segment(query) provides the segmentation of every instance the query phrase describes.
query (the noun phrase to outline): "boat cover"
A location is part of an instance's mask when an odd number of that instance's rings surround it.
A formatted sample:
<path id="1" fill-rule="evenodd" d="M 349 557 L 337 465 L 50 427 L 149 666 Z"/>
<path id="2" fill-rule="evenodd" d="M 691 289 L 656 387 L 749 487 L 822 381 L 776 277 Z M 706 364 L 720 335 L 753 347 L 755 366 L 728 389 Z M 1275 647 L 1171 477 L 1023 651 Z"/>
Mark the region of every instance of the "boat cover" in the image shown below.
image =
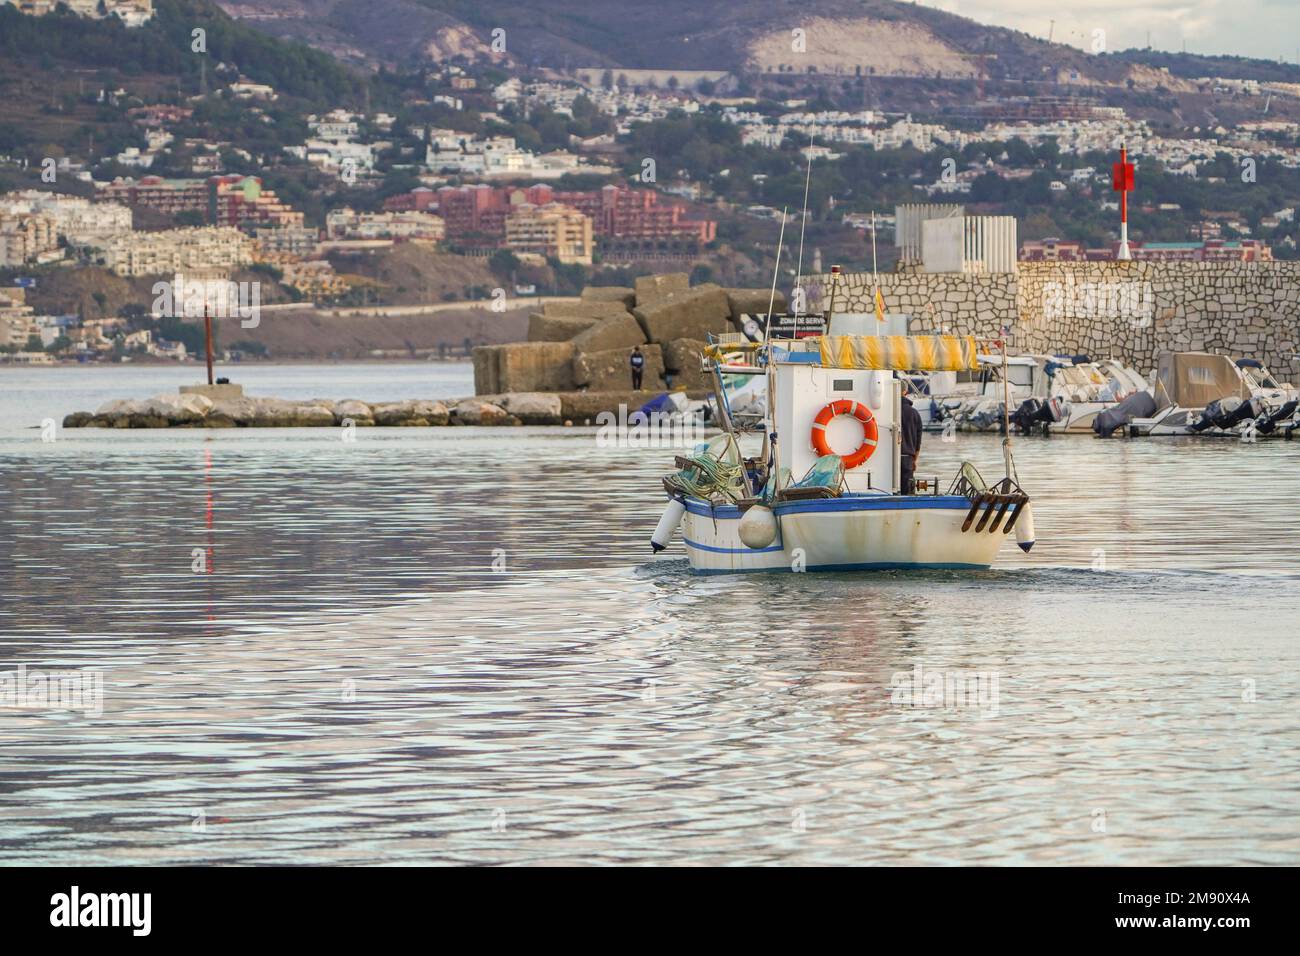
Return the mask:
<path id="1" fill-rule="evenodd" d="M 1149 418 L 1156 412 L 1156 402 L 1147 391 L 1139 391 L 1131 395 L 1113 407 L 1100 412 L 1093 420 L 1093 431 L 1101 437 L 1108 437 L 1116 430 L 1136 418 Z"/>
<path id="2" fill-rule="evenodd" d="M 1201 409 L 1213 402 L 1233 396 L 1243 399 L 1250 398 L 1250 392 L 1229 356 L 1195 352 L 1184 353 L 1164 352 L 1159 355 L 1157 377 L 1153 390 L 1158 409 L 1173 405 L 1189 409 Z"/>
<path id="3" fill-rule="evenodd" d="M 972 370 L 978 368 L 976 341 L 973 336 L 934 335 L 930 336 L 894 336 L 848 335 L 844 336 L 824 336 L 820 338 L 821 365 L 829 367 L 856 369 L 912 371 L 953 371 Z"/>
<path id="4" fill-rule="evenodd" d="M 641 406 L 639 411 L 648 416 L 652 414 L 669 414 L 683 411 L 688 407 L 688 402 L 683 392 L 665 392 Z"/>

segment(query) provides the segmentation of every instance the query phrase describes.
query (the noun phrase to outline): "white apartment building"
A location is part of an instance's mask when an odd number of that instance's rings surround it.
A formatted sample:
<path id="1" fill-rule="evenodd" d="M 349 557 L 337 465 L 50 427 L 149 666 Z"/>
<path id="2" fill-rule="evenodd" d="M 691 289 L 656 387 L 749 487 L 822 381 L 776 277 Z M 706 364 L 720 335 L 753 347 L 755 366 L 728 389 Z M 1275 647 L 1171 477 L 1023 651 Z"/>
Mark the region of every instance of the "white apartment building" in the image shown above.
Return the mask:
<path id="1" fill-rule="evenodd" d="M 103 0 L 101 13 L 101 0 L 0 0 L 0 5 L 7 4 L 15 6 L 22 12 L 29 15 L 41 16 L 51 13 L 61 4 L 79 16 L 98 19 L 116 15 L 128 27 L 141 27 L 153 17 L 153 0 Z"/>
<path id="2" fill-rule="evenodd" d="M 0 210 L 0 267 L 12 268 L 31 263 L 40 263 L 47 254 L 55 252 L 58 248 L 57 224 L 48 217 L 37 215 L 9 215 Z"/>
<path id="3" fill-rule="evenodd" d="M 326 220 L 327 236 L 332 239 L 418 239 L 430 241 L 441 241 L 445 236 L 445 221 L 440 217 L 427 212 L 411 211 L 372 213 L 359 213 L 347 207 L 329 211 Z"/>
<path id="4" fill-rule="evenodd" d="M 253 240 L 237 229 L 228 227 L 198 227 L 146 233 L 138 232 L 116 236 L 104 247 L 103 264 L 118 275 L 129 277 L 214 272 L 227 273 L 253 263 Z"/>
<path id="5" fill-rule="evenodd" d="M 116 203 L 98 203 L 79 197 L 34 190 L 25 190 L 0 195 L 0 217 L 40 216 L 53 220 L 58 236 L 71 245 L 99 247 L 111 237 L 132 230 L 132 214 L 129 207 Z"/>

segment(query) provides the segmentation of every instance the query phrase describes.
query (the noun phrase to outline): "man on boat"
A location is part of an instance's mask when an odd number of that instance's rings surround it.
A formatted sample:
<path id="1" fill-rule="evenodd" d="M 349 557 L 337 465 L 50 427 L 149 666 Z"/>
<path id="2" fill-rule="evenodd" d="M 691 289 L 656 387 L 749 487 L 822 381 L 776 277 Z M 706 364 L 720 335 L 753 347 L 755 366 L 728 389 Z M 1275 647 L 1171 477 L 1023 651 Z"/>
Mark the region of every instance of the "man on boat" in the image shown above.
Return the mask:
<path id="1" fill-rule="evenodd" d="M 900 493 L 907 495 L 913 494 L 913 479 L 922 439 L 922 419 L 909 397 L 903 396 L 901 401 L 902 407 L 901 424 L 900 475 Z"/>
<path id="2" fill-rule="evenodd" d="M 632 379 L 632 386 L 633 390 L 640 390 L 642 386 L 642 382 L 645 358 L 638 346 L 633 349 L 630 358 L 630 363 Z"/>

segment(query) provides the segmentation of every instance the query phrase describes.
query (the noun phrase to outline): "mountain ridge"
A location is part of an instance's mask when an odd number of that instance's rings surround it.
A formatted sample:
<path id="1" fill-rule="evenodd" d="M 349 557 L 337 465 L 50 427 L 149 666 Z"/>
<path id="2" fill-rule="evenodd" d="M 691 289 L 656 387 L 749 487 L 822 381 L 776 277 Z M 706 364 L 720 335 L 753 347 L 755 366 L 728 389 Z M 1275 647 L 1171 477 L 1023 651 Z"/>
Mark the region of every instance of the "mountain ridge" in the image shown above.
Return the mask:
<path id="1" fill-rule="evenodd" d="M 1244 57 L 1214 57 L 1149 50 L 1125 50 L 1100 56 L 1008 28 L 983 24 L 953 13 L 895 0 L 732 0 L 724 22 L 715 10 L 687 0 L 659 0 L 651 7 L 627 0 L 390 0 L 381 4 L 360 0 L 216 0 L 224 10 L 273 35 L 296 38 L 369 66 L 407 66 L 455 55 L 563 70 L 578 68 L 761 71 L 787 65 L 792 73 L 822 70 L 955 79 L 983 76 L 991 80 L 1078 80 L 1151 88 L 1165 66 L 1173 77 L 1193 78 L 1208 75 L 1300 82 L 1300 67 Z M 505 54 L 491 51 L 492 30 L 504 29 Z M 806 45 L 801 53 L 791 49 L 794 29 L 804 29 Z M 911 69 L 892 70 L 879 67 L 911 58 Z"/>

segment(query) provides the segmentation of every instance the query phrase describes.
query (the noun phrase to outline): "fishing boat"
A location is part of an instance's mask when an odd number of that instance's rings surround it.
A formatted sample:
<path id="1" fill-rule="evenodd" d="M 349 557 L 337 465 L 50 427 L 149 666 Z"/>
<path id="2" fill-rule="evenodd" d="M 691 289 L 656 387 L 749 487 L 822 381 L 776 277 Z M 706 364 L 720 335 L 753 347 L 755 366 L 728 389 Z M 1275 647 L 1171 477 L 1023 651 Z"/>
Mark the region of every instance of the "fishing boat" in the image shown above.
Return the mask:
<path id="1" fill-rule="evenodd" d="M 964 462 L 944 484 L 938 476 L 917 477 L 912 488 L 901 487 L 901 437 L 903 383 L 896 372 L 976 370 L 981 344 L 974 337 L 838 334 L 830 323 L 826 335 L 785 341 L 768 338 L 747 344 L 743 365 L 733 361 L 737 342 L 725 341 L 708 346 L 704 366 L 718 383 L 720 435 L 676 460 L 676 469 L 662 479 L 668 502 L 650 542 L 656 552 L 666 549 L 678 528 L 692 569 L 700 573 L 946 568 L 987 570 L 1010 535 L 1026 553 L 1035 543 L 1030 501 L 1016 477 L 1009 436 L 1003 439 L 1003 478 L 987 483 L 973 463 Z M 768 405 L 761 450 L 751 458 L 741 452 L 741 433 L 731 424 L 721 375 L 761 376 L 767 380 Z"/>

